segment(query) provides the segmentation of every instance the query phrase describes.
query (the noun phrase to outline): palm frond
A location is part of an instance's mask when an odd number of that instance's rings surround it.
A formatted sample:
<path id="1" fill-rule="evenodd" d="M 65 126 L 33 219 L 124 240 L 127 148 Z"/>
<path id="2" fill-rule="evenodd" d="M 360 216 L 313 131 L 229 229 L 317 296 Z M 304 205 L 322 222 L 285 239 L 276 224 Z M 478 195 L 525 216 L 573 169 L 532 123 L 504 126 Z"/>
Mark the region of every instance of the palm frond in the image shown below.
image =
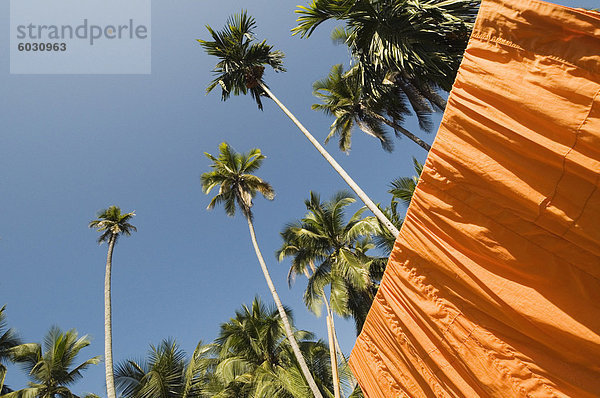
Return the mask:
<path id="1" fill-rule="evenodd" d="M 90 344 L 86 335 L 80 338 L 74 329 L 63 333 L 58 327 L 52 327 L 45 336 L 43 344 L 32 343 L 19 345 L 11 349 L 12 360 L 22 365 L 32 380 L 27 388 L 10 393 L 13 398 L 26 398 L 36 396 L 54 396 L 76 398 L 67 387 L 82 377 L 81 372 L 91 365 L 96 364 L 100 361 L 100 357 L 95 357 L 87 360 L 80 364 L 73 367 L 79 352 Z"/>
<path id="2" fill-rule="evenodd" d="M 446 101 L 438 94 L 437 89 L 449 91 L 453 83 L 476 16 L 479 0 L 461 0 L 443 1 L 421 0 L 360 1 L 354 0 L 313 0 L 306 6 L 298 6 L 298 26 L 293 29 L 294 34 L 300 33 L 302 37 L 309 37 L 319 25 L 328 20 L 342 21 L 345 25 L 335 29 L 332 35 L 335 41 L 346 44 L 350 49 L 353 63 L 358 67 L 365 92 L 370 96 L 376 96 L 389 89 L 389 84 L 403 91 L 413 107 L 422 128 L 428 132 L 431 127 L 431 108 L 443 109 Z M 394 121 L 402 121 L 396 116 L 389 114 Z"/>
<path id="3" fill-rule="evenodd" d="M 219 187 L 219 193 L 213 197 L 207 208 L 212 209 L 219 204 L 223 204 L 226 212 L 230 216 L 234 215 L 238 206 L 243 214 L 252 220 L 252 200 L 257 192 L 263 195 L 266 199 L 270 200 L 274 198 L 275 192 L 269 183 L 250 173 L 256 171 L 261 165 L 265 157 L 259 149 L 253 149 L 246 153 L 237 153 L 224 141 L 219 147 L 219 153 L 217 157 L 209 154 L 205 155 L 213 162 L 210 166 L 212 171 L 202 174 L 201 181 L 203 191 L 208 194 L 214 188 Z"/>
<path id="4" fill-rule="evenodd" d="M 265 65 L 270 67 L 276 72 L 284 72 L 283 62 L 284 54 L 280 51 L 273 50 L 273 47 L 265 42 L 255 42 L 254 30 L 256 26 L 255 20 L 245 10 L 230 17 L 222 30 L 218 31 L 206 26 L 212 40 L 197 40 L 208 54 L 217 57 L 219 61 L 213 69 L 214 78 L 206 89 L 207 94 L 219 85 L 221 89 L 221 100 L 226 101 L 231 95 L 250 94 L 255 101 L 259 109 L 263 108 L 261 97 L 265 95 L 262 85 L 266 85 L 263 78 Z"/>
<path id="5" fill-rule="evenodd" d="M 113 205 L 105 209 L 98 211 L 96 219 L 89 222 L 88 227 L 95 229 L 102 234 L 98 239 L 98 243 L 108 242 L 111 239 L 117 240 L 120 235 L 130 235 L 138 229 L 129 222 L 135 215 L 135 211 L 133 212 L 122 214 L 119 207 Z"/>

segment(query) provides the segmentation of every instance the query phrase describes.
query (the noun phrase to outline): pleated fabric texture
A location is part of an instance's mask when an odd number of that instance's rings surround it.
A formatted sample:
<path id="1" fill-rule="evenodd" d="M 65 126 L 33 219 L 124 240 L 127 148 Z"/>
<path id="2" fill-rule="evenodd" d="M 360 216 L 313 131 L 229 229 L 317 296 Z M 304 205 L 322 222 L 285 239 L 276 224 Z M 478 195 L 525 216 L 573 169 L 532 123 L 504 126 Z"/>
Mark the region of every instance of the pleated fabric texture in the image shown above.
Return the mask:
<path id="1" fill-rule="evenodd" d="M 367 397 L 600 397 L 600 87 L 600 14 L 558 6 L 535 0 L 484 0 L 437 136 L 431 150 L 379 290 L 351 356 L 350 365 Z"/>

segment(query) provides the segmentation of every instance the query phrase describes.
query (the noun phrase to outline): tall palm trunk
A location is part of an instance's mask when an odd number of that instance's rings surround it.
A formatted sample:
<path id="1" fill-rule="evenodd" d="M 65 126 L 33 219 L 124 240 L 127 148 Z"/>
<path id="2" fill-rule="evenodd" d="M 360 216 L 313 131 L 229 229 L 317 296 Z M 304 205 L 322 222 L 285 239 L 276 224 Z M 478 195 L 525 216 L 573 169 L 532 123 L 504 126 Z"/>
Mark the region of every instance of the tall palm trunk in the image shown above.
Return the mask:
<path id="1" fill-rule="evenodd" d="M 332 374 L 334 390 L 334 398 L 341 398 L 340 384 L 339 379 L 337 358 L 335 350 L 335 344 L 333 327 L 332 318 L 332 314 L 328 313 L 326 318 L 328 334 L 329 345 L 330 355 L 330 359 L 332 366 Z"/>
<path id="2" fill-rule="evenodd" d="M 113 369 L 112 348 L 112 319 L 111 296 L 111 279 L 112 257 L 114 247 L 116 240 L 116 235 L 112 235 L 109 241 L 105 275 L 104 297 L 105 315 L 104 319 L 105 327 L 105 368 L 106 378 L 107 398 L 116 398 Z"/>
<path id="3" fill-rule="evenodd" d="M 301 131 L 319 152 L 330 164 L 342 178 L 381 222 L 394 236 L 398 235 L 399 231 L 381 211 L 375 204 L 357 184 L 353 180 L 346 172 L 298 120 L 274 95 L 266 86 L 264 83 L 260 82 L 260 86 L 266 93 L 282 110 Z"/>
<path id="4" fill-rule="evenodd" d="M 258 244 L 250 214 L 246 214 L 246 217 L 248 224 L 252 242 L 263 273 L 272 295 L 283 323 L 286 335 L 304 376 L 315 398 L 323 398 L 323 397 L 314 380 L 310 372 L 296 340 L 294 336 L 286 313 L 271 278 L 260 250 Z"/>
<path id="5" fill-rule="evenodd" d="M 332 309 L 327 308 L 331 315 L 331 323 L 332 331 L 335 347 L 337 353 L 337 357 L 341 359 L 345 367 L 349 367 L 349 363 L 343 352 L 340 347 L 338 339 L 336 334 L 334 321 Z M 350 371 L 349 373 L 351 381 L 351 386 L 350 390 L 353 391 L 357 385 L 357 381 L 353 373 Z"/>
<path id="6" fill-rule="evenodd" d="M 329 302 L 324 289 L 321 287 L 321 294 L 326 307 L 326 322 L 330 355 L 330 359 L 332 371 L 332 383 L 334 387 L 334 398 L 341 398 L 341 393 L 338 364 L 336 352 L 337 342 L 333 320 L 333 314 L 330 308 Z M 312 259 L 309 263 L 313 274 L 316 270 Z M 305 267 L 304 272 L 307 279 L 310 279 L 311 275 Z"/>

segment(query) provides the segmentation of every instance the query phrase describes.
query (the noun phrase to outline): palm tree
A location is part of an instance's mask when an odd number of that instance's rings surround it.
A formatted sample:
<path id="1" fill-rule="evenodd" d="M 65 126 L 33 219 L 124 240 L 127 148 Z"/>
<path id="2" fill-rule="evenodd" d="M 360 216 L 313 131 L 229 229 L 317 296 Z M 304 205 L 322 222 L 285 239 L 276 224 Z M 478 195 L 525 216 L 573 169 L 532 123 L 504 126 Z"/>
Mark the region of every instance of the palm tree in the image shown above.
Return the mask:
<path id="1" fill-rule="evenodd" d="M 337 398 L 341 396 L 341 391 L 338 361 L 338 353 L 335 352 L 337 348 L 340 356 L 345 362 L 345 358 L 340 350 L 336 335 L 333 314 L 330 307 L 329 302 L 324 289 L 321 289 L 321 296 L 326 308 L 326 323 L 328 338 L 330 362 L 331 363 L 332 381 L 334 392 L 334 397 Z M 313 261 L 309 261 L 310 269 L 304 264 L 300 265 L 300 259 L 309 251 L 301 247 L 301 245 L 292 234 L 288 234 L 282 233 L 282 238 L 291 240 L 286 240 L 282 247 L 276 254 L 280 263 L 287 256 L 294 256 L 293 263 L 288 273 L 288 283 L 290 287 L 299 269 L 302 269 L 302 273 L 310 280 L 311 275 L 316 269 Z"/>
<path id="2" fill-rule="evenodd" d="M 381 266 L 382 259 L 368 256 L 367 251 L 374 247 L 369 237 L 378 233 L 379 227 L 375 217 L 363 217 L 364 208 L 359 209 L 345 224 L 345 208 L 356 201 L 349 192 L 341 191 L 332 197 L 331 201 L 321 202 L 318 194 L 311 192 L 310 197 L 305 203 L 308 212 L 301 220 L 288 224 L 281 233 L 284 243 L 277 253 L 280 260 L 288 256 L 293 258 L 289 275 L 308 273 L 306 267 L 316 266 L 311 272 L 304 296 L 305 303 L 312 312 L 319 314 L 326 297 L 323 292 L 327 285 L 330 289 L 330 310 L 344 317 L 353 316 L 358 333 L 361 329 L 372 301 L 376 287 L 370 273 Z"/>
<path id="3" fill-rule="evenodd" d="M 284 71 L 283 61 L 284 53 L 275 50 L 264 41 L 258 43 L 254 42 L 254 29 L 256 24 L 254 19 L 243 12 L 228 19 L 225 29 L 216 32 L 209 26 L 207 27 L 212 37 L 213 41 L 198 40 L 207 53 L 217 57 L 219 61 L 213 71 L 217 75 L 208 87 L 207 92 L 211 91 L 219 85 L 221 89 L 222 100 L 227 100 L 232 93 L 236 95 L 250 93 L 261 110 L 262 108 L 261 96 L 269 96 L 292 121 L 315 147 L 366 205 L 395 236 L 398 232 L 371 200 L 334 159 L 270 90 L 264 81 L 263 76 L 266 64 L 277 72 Z"/>
<path id="4" fill-rule="evenodd" d="M 352 129 L 356 125 L 364 132 L 379 139 L 384 149 L 388 151 L 392 151 L 392 145 L 382 124 L 385 124 L 393 128 L 396 134 L 403 134 L 427 151 L 432 147 L 412 133 L 398 124 L 409 111 L 399 96 L 388 93 L 379 97 L 365 95 L 363 89 L 360 78 L 356 73 L 344 74 L 343 66 L 339 64 L 333 66 L 327 78 L 318 81 L 313 84 L 313 94 L 322 100 L 323 104 L 313 104 L 312 109 L 322 111 L 336 118 L 330 129 L 326 142 L 334 136 L 339 135 L 339 146 L 342 151 L 350 151 Z M 396 120 L 389 120 L 380 114 L 387 112 L 394 115 Z"/>
<path id="5" fill-rule="evenodd" d="M 265 157 L 258 149 L 253 149 L 246 154 L 237 153 L 224 141 L 219 147 L 219 156 L 215 157 L 207 153 L 204 154 L 214 163 L 210 166 L 213 171 L 202 174 L 201 179 L 203 190 L 207 195 L 215 187 L 219 186 L 219 192 L 208 205 L 208 209 L 212 209 L 218 204 L 223 204 L 226 212 L 229 216 L 233 216 L 238 206 L 247 221 L 253 246 L 261 268 L 279 312 L 288 338 L 305 377 L 315 397 L 321 398 L 321 394 L 318 389 L 295 339 L 287 316 L 271 278 L 257 242 L 253 224 L 252 201 L 257 192 L 263 195 L 266 199 L 270 200 L 274 199 L 274 191 L 270 184 L 253 174 L 261 165 Z"/>
<path id="6" fill-rule="evenodd" d="M 307 397 L 310 393 L 288 339 L 286 339 L 286 329 L 278 309 L 266 306 L 256 297 L 250 307 L 244 305 L 241 310 L 236 311 L 235 317 L 221 325 L 219 334 L 215 341 L 215 353 L 219 362 L 215 369 L 215 377 L 219 382 L 219 389 L 215 390 L 215 396 L 282 398 Z M 322 342 L 313 340 L 312 334 L 304 331 L 295 331 L 294 335 L 299 343 L 303 354 L 307 359 L 312 372 L 323 393 L 329 395 L 331 386 L 327 381 L 332 379 L 328 361 L 328 350 Z M 290 310 L 285 308 L 286 315 L 292 319 Z"/>
<path id="7" fill-rule="evenodd" d="M 398 118 L 397 112 L 402 116 L 407 110 L 404 99 L 408 101 L 417 118 L 420 128 L 427 132 L 431 132 L 434 127 L 431 118 L 434 108 L 441 109 L 445 108 L 446 101 L 437 94 L 436 90 L 426 85 L 416 87 L 411 83 L 398 78 L 398 73 L 384 73 L 380 70 L 376 70 L 371 66 L 353 57 L 353 66 L 348 73 L 358 77 L 358 81 L 365 96 L 376 99 L 377 102 L 386 104 L 385 111 L 395 122 L 402 121 L 402 117 Z M 330 36 L 335 44 L 348 45 L 352 50 L 352 43 L 355 37 L 353 32 L 347 28 L 337 27 Z"/>
<path id="8" fill-rule="evenodd" d="M 307 239 L 304 232 L 307 231 L 304 227 L 303 223 L 309 224 L 313 222 L 318 223 L 314 214 L 308 214 L 306 219 L 293 223 L 288 224 L 280 234 L 284 242 L 281 247 L 275 254 L 279 262 L 283 261 L 287 257 L 292 257 L 292 262 L 288 274 L 288 284 L 290 288 L 298 275 L 303 273 L 309 281 L 316 270 L 315 264 L 315 260 L 322 257 L 322 247 L 319 245 L 315 245 L 316 239 Z M 326 309 L 326 323 L 327 329 L 334 390 L 334 394 L 336 398 L 340 396 L 340 383 L 338 371 L 338 363 L 336 349 L 338 347 L 333 316 L 325 290 L 321 288 L 320 294 Z M 313 312 L 320 313 L 320 307 L 316 307 Z M 311 207 L 310 202 L 306 201 L 307 208 Z M 345 359 L 340 349 L 340 358 Z M 313 199 L 313 195 L 311 191 L 311 200 Z"/>
<path id="9" fill-rule="evenodd" d="M 445 108 L 445 101 L 435 92 L 437 87 L 449 92 L 454 80 L 477 12 L 479 1 L 475 0 L 333 0 L 314 0 L 306 7 L 298 6 L 298 26 L 293 29 L 294 34 L 300 33 L 302 37 L 309 37 L 320 24 L 331 19 L 341 20 L 345 22 L 345 38 L 353 57 L 360 66 L 363 79 L 370 91 L 377 91 L 386 81 L 397 85 L 411 101 L 424 97 L 435 106 L 441 109 Z"/>
<path id="10" fill-rule="evenodd" d="M 21 363 L 33 381 L 29 383 L 29 387 L 6 394 L 2 398 L 53 398 L 57 397 L 64 398 L 78 398 L 68 389 L 71 385 L 82 377 L 82 372 L 90 366 L 100 362 L 100 356 L 93 357 L 76 366 L 75 363 L 77 356 L 82 349 L 90 344 L 88 336 L 78 337 L 77 331 L 73 329 L 63 333 L 58 327 L 52 327 L 45 336 L 43 346 L 37 343 L 23 344 L 12 348 L 12 357 L 15 362 Z"/>
<path id="11" fill-rule="evenodd" d="M 105 324 L 105 366 L 107 393 L 108 398 L 116 398 L 113 370 L 112 347 L 112 318 L 111 295 L 111 274 L 113 249 L 119 237 L 123 235 L 129 236 L 138 229 L 128 222 L 135 216 L 135 212 L 122 214 L 120 208 L 116 206 L 110 206 L 109 208 L 101 210 L 97 213 L 97 219 L 93 220 L 89 223 L 89 228 L 93 228 L 102 233 L 98 239 L 98 243 L 108 242 L 108 251 L 106 263 L 104 294 L 104 298 L 105 314 L 104 318 Z"/>
<path id="12" fill-rule="evenodd" d="M 6 316 L 4 312 L 6 307 L 4 305 L 0 310 L 0 396 L 8 392 L 8 387 L 3 386 L 7 370 L 4 364 L 8 360 L 10 360 L 12 348 L 22 343 L 21 342 L 14 329 L 7 329 Z"/>
<path id="13" fill-rule="evenodd" d="M 157 346 L 151 346 L 146 360 L 141 361 L 128 360 L 116 366 L 115 377 L 117 386 L 124 398 L 203 398 L 209 396 L 205 389 L 208 379 L 209 370 L 214 361 L 209 357 L 211 346 L 199 343 L 190 359 L 186 361 L 185 354 L 174 340 L 168 339 L 163 341 Z"/>

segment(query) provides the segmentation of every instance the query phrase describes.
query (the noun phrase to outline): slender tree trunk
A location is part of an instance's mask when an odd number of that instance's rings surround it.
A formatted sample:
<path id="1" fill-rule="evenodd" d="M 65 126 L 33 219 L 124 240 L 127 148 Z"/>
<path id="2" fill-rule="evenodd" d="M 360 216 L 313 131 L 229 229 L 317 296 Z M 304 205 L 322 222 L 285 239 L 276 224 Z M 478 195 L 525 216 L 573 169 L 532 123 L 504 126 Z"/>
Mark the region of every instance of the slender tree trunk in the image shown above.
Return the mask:
<path id="1" fill-rule="evenodd" d="M 334 398 L 341 398 L 341 394 L 340 390 L 337 358 L 335 350 L 335 341 L 333 335 L 332 314 L 327 313 L 326 319 L 327 325 L 329 344 L 330 355 L 330 359 L 332 366 L 332 375 L 334 382 Z"/>
<path id="2" fill-rule="evenodd" d="M 353 180 L 346 172 L 298 120 L 274 95 L 261 81 L 260 86 L 267 94 L 282 110 L 301 131 L 319 152 L 330 164 L 342 178 L 381 222 L 394 236 L 398 236 L 399 231 L 397 229 L 387 218 L 375 204 L 357 184 Z"/>
<path id="3" fill-rule="evenodd" d="M 111 296 L 111 279 L 112 257 L 116 236 L 112 235 L 109 241 L 105 276 L 104 297 L 105 315 L 104 319 L 105 327 L 105 368 L 106 378 L 107 398 L 116 398 L 113 369 L 112 348 L 112 319 Z"/>
<path id="4" fill-rule="evenodd" d="M 366 107 L 362 106 L 363 111 L 366 112 L 370 116 L 386 124 L 391 127 L 396 131 L 401 133 L 413 141 L 427 151 L 431 150 L 431 146 L 415 135 L 401 126 L 394 122 L 386 118 L 375 112 L 368 110 Z"/>
<path id="5" fill-rule="evenodd" d="M 331 312 L 332 316 L 331 322 L 332 324 L 333 335 L 335 344 L 335 346 L 338 356 L 338 358 L 341 358 L 343 363 L 345 367 L 349 368 L 349 363 L 346 357 L 341 349 L 335 330 L 335 327 L 333 317 L 333 312 Z M 354 375 L 350 369 L 349 373 L 351 380 L 351 391 L 353 391 L 358 383 Z"/>
<path id="6" fill-rule="evenodd" d="M 340 357 L 346 367 L 349 367 L 349 363 L 340 347 L 335 328 L 333 311 L 323 289 L 321 295 L 323 296 L 327 314 L 329 314 L 331 317 L 330 321 L 332 334 L 330 341 L 329 339 L 330 351 L 333 346 L 337 353 L 336 359 Z M 354 390 L 357 384 L 358 384 L 356 379 L 351 371 L 349 372 L 351 379 L 351 390 Z M 337 385 L 339 385 L 339 367 L 337 361 L 335 364 L 335 371 L 338 375 L 337 378 L 334 378 L 334 382 L 337 381 Z M 314 264 L 312 260 L 308 262 L 313 274 L 315 273 L 316 269 Z M 311 276 L 305 268 L 305 274 L 308 279 Z M 331 351 L 330 354 L 331 357 Z"/>
<path id="7" fill-rule="evenodd" d="M 336 342 L 335 330 L 333 320 L 333 315 L 326 295 L 324 289 L 321 289 L 321 294 L 325 303 L 327 315 L 326 318 L 330 356 L 332 371 L 332 383 L 334 387 L 334 398 L 341 398 L 341 392 L 338 363 L 336 352 Z M 313 275 L 316 269 L 311 259 L 309 262 Z M 304 272 L 307 279 L 310 279 L 311 275 L 305 267 Z"/>
<path id="8" fill-rule="evenodd" d="M 322 290 L 322 294 L 324 298 L 324 302 L 327 313 L 331 316 L 330 321 L 332 333 L 332 340 L 329 341 L 330 347 L 334 347 L 337 352 L 337 357 L 341 358 L 344 363 L 348 368 L 349 364 L 339 344 L 335 328 L 333 311 L 323 289 Z M 357 381 L 352 372 L 350 371 L 352 386 L 351 391 L 356 387 Z M 316 269 L 314 264 L 312 260 L 308 262 L 313 274 L 315 273 Z M 336 379 L 339 386 L 339 368 L 337 362 L 336 362 L 335 366 L 338 376 Z M 305 268 L 305 273 L 308 279 L 310 276 Z"/>
<path id="9" fill-rule="evenodd" d="M 286 313 L 273 283 L 258 245 L 252 221 L 250 215 L 246 215 L 252 242 L 258 259 L 265 278 L 273 297 L 282 320 L 287 337 L 304 376 L 315 398 L 323 398 L 323 397 L 315 382 L 313 377 L 309 370 L 305 360 L 301 352 L 292 330 Z"/>

